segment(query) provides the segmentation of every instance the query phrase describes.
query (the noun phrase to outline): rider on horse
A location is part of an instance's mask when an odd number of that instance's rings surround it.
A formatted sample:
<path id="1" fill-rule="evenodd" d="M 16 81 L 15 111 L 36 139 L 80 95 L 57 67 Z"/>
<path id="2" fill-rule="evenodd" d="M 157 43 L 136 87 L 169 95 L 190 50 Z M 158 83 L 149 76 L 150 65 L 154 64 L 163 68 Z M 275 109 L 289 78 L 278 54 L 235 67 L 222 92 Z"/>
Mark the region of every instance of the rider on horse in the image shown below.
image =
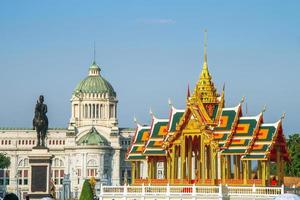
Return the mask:
<path id="1" fill-rule="evenodd" d="M 42 103 L 44 102 L 44 99 L 43 94 L 42 96 L 41 94 L 35 108 L 35 115 L 33 121 L 33 127 L 36 129 L 37 133 L 37 146 L 44 146 L 45 148 L 45 139 L 48 128 L 48 119 L 46 115 L 47 111 L 47 105 Z"/>

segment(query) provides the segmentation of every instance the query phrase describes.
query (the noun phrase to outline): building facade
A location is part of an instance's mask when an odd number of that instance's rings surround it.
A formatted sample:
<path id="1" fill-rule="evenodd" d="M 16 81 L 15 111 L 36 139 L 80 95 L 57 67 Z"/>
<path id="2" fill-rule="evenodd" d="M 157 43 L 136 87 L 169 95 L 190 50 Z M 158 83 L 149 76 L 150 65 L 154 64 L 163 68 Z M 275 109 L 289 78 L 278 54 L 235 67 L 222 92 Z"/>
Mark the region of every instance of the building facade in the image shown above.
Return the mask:
<path id="1" fill-rule="evenodd" d="M 78 83 L 72 94 L 71 101 L 71 117 L 67 128 L 49 128 L 46 140 L 46 145 L 49 149 L 50 154 L 54 156 L 52 162 L 52 187 L 58 197 L 62 184 L 64 175 L 69 175 L 71 182 L 71 190 L 75 196 L 79 197 L 84 180 L 94 176 L 97 181 L 96 190 L 98 193 L 100 184 L 107 185 L 119 185 L 124 183 L 124 181 L 130 181 L 131 175 L 130 167 L 125 160 L 126 151 L 131 141 L 131 136 L 134 132 L 129 128 L 119 128 L 117 114 L 117 96 L 111 84 L 102 76 L 100 67 L 94 61 L 89 68 L 89 72 L 87 77 Z M 11 166 L 7 169 L 0 169 L 0 197 L 7 192 L 16 192 L 20 197 L 24 198 L 28 191 L 28 174 L 29 170 L 28 155 L 33 147 L 36 145 L 36 132 L 31 128 L 0 128 L 0 151 L 5 153 L 11 158 Z"/>

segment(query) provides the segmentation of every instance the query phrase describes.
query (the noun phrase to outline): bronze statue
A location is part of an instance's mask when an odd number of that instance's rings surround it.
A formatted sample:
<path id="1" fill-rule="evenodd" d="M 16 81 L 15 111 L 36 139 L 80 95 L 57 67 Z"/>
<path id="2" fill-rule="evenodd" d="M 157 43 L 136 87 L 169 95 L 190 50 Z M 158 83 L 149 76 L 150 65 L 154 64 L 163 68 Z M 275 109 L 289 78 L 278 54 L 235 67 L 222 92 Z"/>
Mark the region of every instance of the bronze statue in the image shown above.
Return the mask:
<path id="1" fill-rule="evenodd" d="M 44 98 L 43 95 L 40 95 L 36 105 L 35 108 L 35 115 L 33 121 L 33 126 L 37 133 L 37 147 L 45 147 L 45 140 L 48 128 L 48 119 L 46 115 L 47 111 L 47 105 L 42 102 L 44 102 Z"/>

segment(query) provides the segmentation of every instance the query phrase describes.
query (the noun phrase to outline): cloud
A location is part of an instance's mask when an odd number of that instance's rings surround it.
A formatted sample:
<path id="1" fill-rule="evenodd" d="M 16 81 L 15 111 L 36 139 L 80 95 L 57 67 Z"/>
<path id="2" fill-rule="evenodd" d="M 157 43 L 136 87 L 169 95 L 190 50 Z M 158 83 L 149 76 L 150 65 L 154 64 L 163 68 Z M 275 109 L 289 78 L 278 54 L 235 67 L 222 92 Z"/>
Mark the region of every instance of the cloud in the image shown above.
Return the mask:
<path id="1" fill-rule="evenodd" d="M 163 24 L 161 25 L 168 24 L 175 24 L 176 22 L 175 20 L 171 19 L 146 19 L 144 20 L 140 20 L 142 23 L 147 24 Z"/>

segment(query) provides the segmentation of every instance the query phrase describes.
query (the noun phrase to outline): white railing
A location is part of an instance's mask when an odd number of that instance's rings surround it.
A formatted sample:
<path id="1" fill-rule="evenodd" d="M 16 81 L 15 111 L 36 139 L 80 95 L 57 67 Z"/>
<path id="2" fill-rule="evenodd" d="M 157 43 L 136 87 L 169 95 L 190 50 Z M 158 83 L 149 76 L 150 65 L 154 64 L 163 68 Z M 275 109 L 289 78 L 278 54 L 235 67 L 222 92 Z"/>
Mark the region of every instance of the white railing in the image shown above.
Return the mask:
<path id="1" fill-rule="evenodd" d="M 99 199 L 101 200 L 122 198 L 123 199 L 146 199 L 152 197 L 162 198 L 169 199 L 173 197 L 185 197 L 189 199 L 202 199 L 200 198 L 209 199 L 226 199 L 242 197 L 253 197 L 257 198 L 270 199 L 275 197 L 286 192 L 294 193 L 298 193 L 300 191 L 294 188 L 276 187 L 258 187 L 254 185 L 252 187 L 234 186 L 218 185 L 220 186 L 198 186 L 194 185 L 180 186 L 172 186 L 168 185 L 164 186 L 143 185 L 139 186 L 101 186 Z"/>

